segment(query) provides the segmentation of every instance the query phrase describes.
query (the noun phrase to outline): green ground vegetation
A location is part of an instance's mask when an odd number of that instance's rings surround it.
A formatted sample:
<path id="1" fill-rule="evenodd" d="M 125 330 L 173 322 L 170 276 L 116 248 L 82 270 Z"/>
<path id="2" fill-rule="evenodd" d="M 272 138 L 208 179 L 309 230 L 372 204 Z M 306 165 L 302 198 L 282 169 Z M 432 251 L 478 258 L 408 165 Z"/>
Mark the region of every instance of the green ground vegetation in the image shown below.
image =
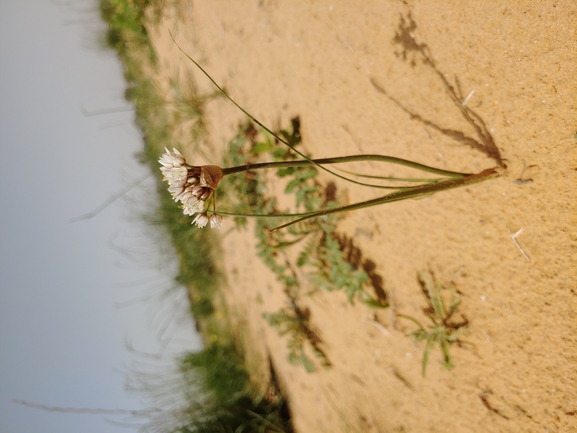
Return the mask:
<path id="1" fill-rule="evenodd" d="M 233 346 L 213 343 L 200 352 L 188 354 L 181 359 L 181 370 L 189 392 L 187 396 L 189 403 L 184 423 L 176 432 L 182 433 L 205 432 L 225 433 L 288 432 L 292 431 L 290 419 L 286 413 L 286 407 L 282 396 L 274 386 L 265 396 L 256 396 L 251 390 L 248 373 L 244 368 L 244 358 Z M 202 390 L 200 397 L 198 390 Z"/>
<path id="2" fill-rule="evenodd" d="M 344 292 L 349 302 L 354 305 L 358 301 L 372 307 L 387 308 L 388 303 L 371 292 L 369 275 L 359 264 L 349 262 L 340 237 L 336 231 L 338 215 L 334 214 L 301 222 L 278 231 L 271 231 L 283 220 L 282 215 L 299 212 L 307 212 L 339 206 L 334 183 L 324 185 L 318 179 L 319 169 L 310 165 L 306 166 L 275 169 L 273 174 L 284 183 L 285 202 L 291 202 L 290 209 L 279 205 L 278 198 L 270 193 L 265 171 L 251 170 L 225 177 L 219 187 L 220 194 L 219 201 L 231 214 L 276 215 L 280 217 L 256 217 L 255 232 L 259 256 L 275 275 L 282 286 L 287 298 L 285 307 L 277 312 L 265 314 L 265 319 L 278 330 L 280 335 L 287 336 L 288 358 L 292 363 L 301 364 L 309 371 L 315 371 L 314 363 L 306 353 L 313 353 L 324 367 L 331 366 L 328 356 L 322 348 L 322 341 L 314 330 L 309 310 L 305 306 L 305 298 L 319 291 Z M 236 136 L 230 141 L 224 162 L 224 166 L 235 166 L 262 161 L 285 161 L 294 159 L 293 155 L 271 135 L 248 122 L 240 125 Z M 277 134 L 282 137 L 294 148 L 300 144 L 300 120 L 293 117 L 289 128 L 280 130 Z M 247 226 L 247 217 L 240 216 L 235 219 L 237 229 L 244 230 Z M 297 257 L 292 261 L 288 256 Z"/>
<path id="3" fill-rule="evenodd" d="M 165 147 L 183 148 L 175 137 L 175 128 L 186 120 L 189 128 L 187 146 L 198 146 L 204 132 L 203 107 L 214 95 L 198 95 L 194 87 L 181 88 L 177 76 L 172 84 L 174 97 L 170 102 L 162 97 L 151 75 L 157 67 L 155 53 L 150 43 L 144 17 L 158 17 L 166 2 L 140 0 L 100 0 L 101 16 L 109 27 L 103 37 L 104 45 L 115 50 L 124 66 L 124 76 L 127 83 L 126 97 L 135 107 L 136 121 L 143 134 L 144 146 L 140 156 L 141 161 L 149 166 L 156 179 L 157 207 L 145 216 L 146 220 L 164 232 L 175 250 L 179 263 L 179 270 L 174 280 L 188 288 L 191 310 L 207 347 L 202 352 L 186 354 L 181 361 L 181 375 L 189 384 L 188 409 L 179 414 L 180 418 L 178 430 L 151 422 L 155 431 L 202 432 L 288 432 L 292 430 L 285 402 L 278 391 L 261 396 L 249 382 L 242 351 L 226 319 L 228 315 L 218 287 L 224 283 L 217 267 L 218 240 L 214 231 L 197 229 L 166 192 L 166 186 L 158 169 L 158 159 Z"/>

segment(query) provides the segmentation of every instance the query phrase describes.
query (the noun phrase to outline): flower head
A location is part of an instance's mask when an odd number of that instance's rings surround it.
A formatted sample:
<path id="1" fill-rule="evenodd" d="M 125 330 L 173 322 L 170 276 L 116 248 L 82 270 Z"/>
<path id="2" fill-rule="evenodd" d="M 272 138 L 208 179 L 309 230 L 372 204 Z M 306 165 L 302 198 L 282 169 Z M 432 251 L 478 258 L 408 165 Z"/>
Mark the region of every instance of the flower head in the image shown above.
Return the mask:
<path id="1" fill-rule="evenodd" d="M 165 153 L 160 157 L 159 161 L 164 178 L 169 184 L 168 190 L 176 202 L 181 202 L 184 215 L 192 215 L 199 213 L 193 221 L 199 228 L 203 228 L 210 222 L 211 228 L 222 228 L 222 216 L 214 212 L 209 219 L 205 211 L 210 203 L 214 204 L 214 192 L 223 176 L 222 169 L 217 166 L 210 165 L 202 166 L 192 166 L 188 165 L 185 158 L 175 147 L 172 152 L 165 148 Z"/>

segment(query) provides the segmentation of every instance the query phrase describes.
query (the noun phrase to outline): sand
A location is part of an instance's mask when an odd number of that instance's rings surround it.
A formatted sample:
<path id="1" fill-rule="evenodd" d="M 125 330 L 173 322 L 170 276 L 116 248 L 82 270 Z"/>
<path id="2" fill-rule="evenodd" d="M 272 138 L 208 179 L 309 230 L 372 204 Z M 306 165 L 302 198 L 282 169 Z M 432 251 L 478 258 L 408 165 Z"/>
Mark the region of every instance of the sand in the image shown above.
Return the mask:
<path id="1" fill-rule="evenodd" d="M 406 1 L 207 1 L 179 2 L 148 28 L 159 57 L 158 85 L 168 93 L 170 79 L 193 80 L 202 93 L 215 90 L 170 39 L 169 29 L 182 49 L 195 58 L 247 110 L 271 128 L 288 127 L 291 117 L 300 116 L 304 149 L 316 157 L 377 153 L 405 158 L 442 168 L 473 173 L 499 165 L 495 159 L 455 138 L 454 130 L 475 138 L 475 131 L 450 96 L 442 79 L 461 92 L 461 99 L 484 123 L 507 167 L 497 179 L 427 197 L 347 213 L 337 228 L 362 253 L 362 263 L 372 262 L 374 279 L 392 304 L 390 309 L 376 310 L 359 303 L 351 305 L 342 292 L 318 292 L 302 300 L 333 367 L 310 372 L 287 361 L 287 341 L 261 317 L 286 305 L 286 297 L 271 271 L 257 258 L 253 229 L 224 235 L 222 264 L 227 280 L 225 291 L 228 308 L 244 342 L 255 382 L 269 380 L 269 356 L 289 404 L 296 432 L 577 432 L 577 338 L 576 229 L 577 225 L 576 8 L 574 1 L 538 2 Z M 416 343 L 405 335 L 416 327 L 398 316 L 403 313 L 427 322 L 422 310 L 426 305 L 416 278 L 419 271 L 432 272 L 438 281 L 453 285 L 462 297 L 458 317 L 470 322 L 461 339 L 473 345 L 451 347 L 455 368 L 449 372 L 441 365 L 441 351 L 432 349 L 425 378 L 420 369 L 424 343 Z M 208 163 L 217 163 L 244 116 L 224 98 L 207 104 L 208 135 L 204 147 Z M 344 184 L 338 190 L 352 202 L 376 197 L 373 191 Z M 422 62 L 426 52 L 432 62 Z M 233 224 L 225 219 L 225 229 Z"/>

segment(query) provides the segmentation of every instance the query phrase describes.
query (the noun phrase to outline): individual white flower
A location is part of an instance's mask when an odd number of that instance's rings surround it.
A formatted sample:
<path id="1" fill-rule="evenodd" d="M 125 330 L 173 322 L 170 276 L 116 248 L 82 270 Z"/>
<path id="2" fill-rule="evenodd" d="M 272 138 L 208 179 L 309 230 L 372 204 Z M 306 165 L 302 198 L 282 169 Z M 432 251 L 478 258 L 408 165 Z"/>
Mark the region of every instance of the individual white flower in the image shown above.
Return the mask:
<path id="1" fill-rule="evenodd" d="M 168 181 L 169 185 L 176 184 L 181 185 L 185 185 L 187 180 L 188 172 L 187 168 L 183 166 L 179 167 L 174 167 L 169 169 L 167 168 L 160 168 L 164 176 L 164 180 Z"/>
<path id="2" fill-rule="evenodd" d="M 173 184 L 169 186 L 168 190 L 171 194 L 172 195 L 174 200 L 177 201 L 179 200 L 185 191 L 185 189 L 183 185 Z"/>
<path id="3" fill-rule="evenodd" d="M 209 217 L 210 225 L 211 229 L 216 228 L 217 228 L 222 230 L 222 215 L 215 213 L 214 213 Z"/>
<path id="4" fill-rule="evenodd" d="M 192 196 L 186 203 L 183 203 L 184 207 L 183 208 L 183 213 L 186 215 L 192 215 L 196 213 L 200 213 L 204 212 L 205 206 L 205 202 L 201 200 L 200 200 L 196 197 Z"/>
<path id="5" fill-rule="evenodd" d="M 201 213 L 193 220 L 192 224 L 196 224 L 198 228 L 203 228 L 207 225 L 209 221 L 209 217 L 205 214 L 207 213 Z"/>
<path id="6" fill-rule="evenodd" d="M 158 161 L 165 167 L 168 168 L 175 168 L 183 166 L 186 162 L 185 157 L 175 148 L 173 148 L 173 152 L 171 152 L 165 147 L 165 152 Z"/>
<path id="7" fill-rule="evenodd" d="M 174 195 L 174 199 L 175 201 L 179 201 L 179 200 L 184 204 L 186 204 L 193 196 L 191 192 L 188 188 L 187 188 L 177 195 Z"/>

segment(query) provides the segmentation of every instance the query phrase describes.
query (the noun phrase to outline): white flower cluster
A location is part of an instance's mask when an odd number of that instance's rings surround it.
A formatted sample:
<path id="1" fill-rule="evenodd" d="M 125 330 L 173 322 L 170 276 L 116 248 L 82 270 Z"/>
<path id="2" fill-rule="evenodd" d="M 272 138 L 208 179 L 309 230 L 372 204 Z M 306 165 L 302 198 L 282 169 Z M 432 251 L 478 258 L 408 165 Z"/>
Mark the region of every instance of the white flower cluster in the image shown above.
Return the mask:
<path id="1" fill-rule="evenodd" d="M 191 224 L 196 224 L 199 228 L 203 228 L 210 222 L 211 228 L 217 228 L 222 229 L 222 215 L 214 213 L 209 217 L 205 210 L 205 203 L 212 195 L 220 178 L 213 181 L 209 173 L 205 173 L 206 167 L 221 170 L 214 166 L 207 166 L 203 167 L 187 165 L 185 157 L 174 147 L 172 152 L 165 148 L 165 152 L 159 160 L 164 178 L 168 183 L 168 190 L 176 202 L 181 201 L 184 215 L 192 215 L 198 213 Z M 207 179 L 212 181 L 212 185 L 209 185 Z"/>

